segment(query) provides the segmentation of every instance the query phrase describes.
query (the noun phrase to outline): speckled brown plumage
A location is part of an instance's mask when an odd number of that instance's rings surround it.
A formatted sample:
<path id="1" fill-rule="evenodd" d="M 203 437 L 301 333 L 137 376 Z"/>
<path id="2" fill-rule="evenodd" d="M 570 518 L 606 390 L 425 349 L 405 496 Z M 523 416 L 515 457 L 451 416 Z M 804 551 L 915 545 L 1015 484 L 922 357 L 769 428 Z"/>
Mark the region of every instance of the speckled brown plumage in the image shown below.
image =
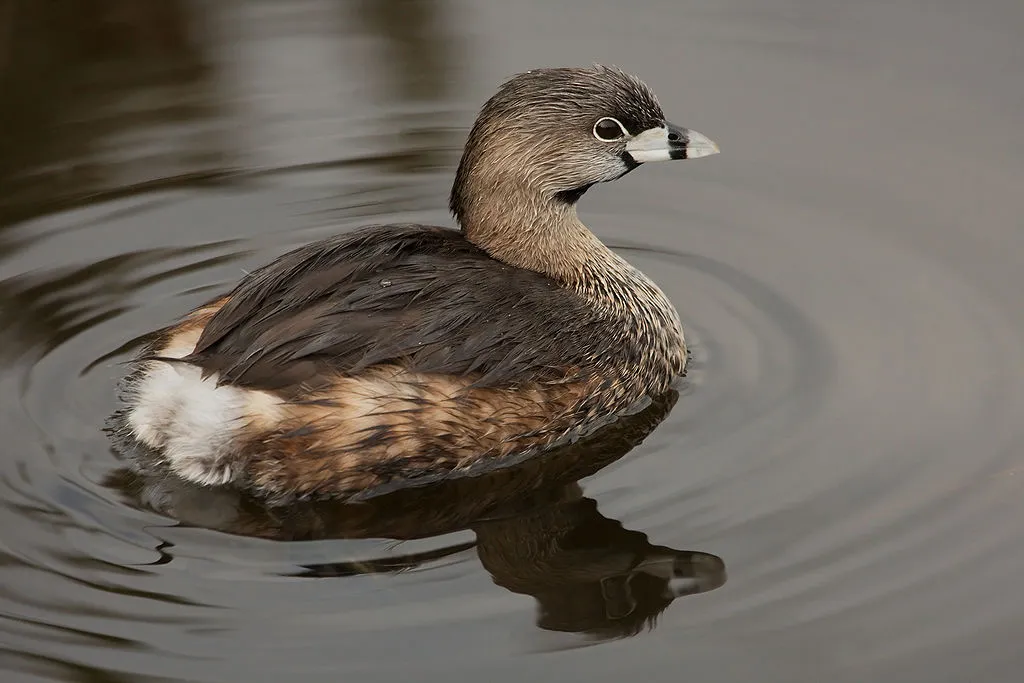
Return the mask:
<path id="1" fill-rule="evenodd" d="M 577 219 L 574 202 L 590 184 L 616 179 L 639 165 L 629 155 L 627 140 L 601 141 L 592 132 L 594 117 L 615 115 L 630 134 L 667 134 L 660 106 L 646 85 L 618 70 L 599 68 L 538 70 L 512 78 L 484 107 L 467 144 L 450 200 L 461 230 L 419 225 L 374 226 L 298 248 L 245 277 L 235 288 L 156 334 L 124 385 L 127 408 L 120 426 L 152 448 L 164 451 L 173 471 L 200 484 L 234 483 L 276 500 L 339 495 L 473 468 L 487 461 L 520 457 L 576 439 L 667 390 L 685 368 L 686 350 L 676 310 L 654 283 L 606 247 Z"/>

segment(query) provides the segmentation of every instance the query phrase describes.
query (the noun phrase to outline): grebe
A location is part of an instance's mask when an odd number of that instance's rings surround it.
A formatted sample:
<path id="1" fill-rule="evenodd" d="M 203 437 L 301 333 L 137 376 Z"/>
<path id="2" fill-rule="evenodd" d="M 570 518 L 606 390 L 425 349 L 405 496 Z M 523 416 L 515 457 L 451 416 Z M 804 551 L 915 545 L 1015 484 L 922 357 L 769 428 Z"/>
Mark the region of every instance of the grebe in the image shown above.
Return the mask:
<path id="1" fill-rule="evenodd" d="M 687 354 L 679 316 L 665 294 L 649 279 L 606 246 L 577 218 L 576 203 L 591 186 L 619 178 L 646 162 L 704 157 L 719 151 L 703 134 L 668 123 L 655 95 L 641 80 L 615 68 L 541 68 L 513 76 L 485 103 L 471 129 L 448 202 L 460 229 L 410 224 L 373 226 L 301 247 L 244 277 L 233 289 L 152 334 L 122 384 L 124 404 L 116 429 L 147 447 L 176 475 L 202 485 L 232 485 L 273 501 L 342 496 L 438 473 L 457 473 L 502 458 L 526 456 L 582 436 L 668 390 L 685 369 Z"/>

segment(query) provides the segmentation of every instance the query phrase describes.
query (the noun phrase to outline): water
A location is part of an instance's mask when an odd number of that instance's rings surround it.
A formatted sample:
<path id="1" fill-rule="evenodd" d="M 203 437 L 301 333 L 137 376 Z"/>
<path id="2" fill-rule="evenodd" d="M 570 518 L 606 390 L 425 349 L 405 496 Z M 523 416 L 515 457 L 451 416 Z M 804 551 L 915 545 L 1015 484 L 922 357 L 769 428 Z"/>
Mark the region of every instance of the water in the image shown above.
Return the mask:
<path id="1" fill-rule="evenodd" d="M 650 680 L 1019 681 L 1024 565 L 1024 310 L 1018 301 L 1024 282 L 1023 6 L 1018 0 L 870 2 L 787 0 L 472 3 L 451 1 L 141 3 L 95 0 L 87 3 L 0 3 L 0 188 L 0 434 L 0 667 L 4 681 Z M 478 106 L 508 74 L 536 66 L 596 62 L 616 63 L 650 82 L 672 120 L 712 136 L 724 151 L 711 159 L 645 168 L 586 195 L 580 213 L 595 231 L 660 283 L 679 308 L 694 346 L 694 370 L 666 420 L 643 439 L 644 426 L 573 458 L 358 512 L 299 508 L 277 517 L 235 497 L 131 478 L 100 431 L 132 341 L 291 247 L 366 223 L 407 220 L 447 224 L 445 196 L 464 136 Z"/>

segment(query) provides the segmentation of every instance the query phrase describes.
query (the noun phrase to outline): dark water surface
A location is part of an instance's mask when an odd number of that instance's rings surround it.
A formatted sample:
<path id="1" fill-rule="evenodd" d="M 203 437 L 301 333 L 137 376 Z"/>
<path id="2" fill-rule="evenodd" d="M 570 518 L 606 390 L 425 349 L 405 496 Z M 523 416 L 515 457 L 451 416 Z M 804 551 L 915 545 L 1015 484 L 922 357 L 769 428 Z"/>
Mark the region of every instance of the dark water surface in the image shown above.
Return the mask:
<path id="1" fill-rule="evenodd" d="M 937 1 L 685 0 L 476 3 L 449 1 L 5 1 L 0 15 L 0 680 L 22 681 L 831 681 L 1020 681 L 1024 664 L 1024 305 L 1024 4 L 1017 0 Z M 649 167 L 586 195 L 580 212 L 594 230 L 659 282 L 678 306 L 695 350 L 694 371 L 667 418 L 645 440 L 645 417 L 585 453 L 426 495 L 353 510 L 299 509 L 277 516 L 232 496 L 133 479 L 100 431 L 132 338 L 173 318 L 288 248 L 369 222 L 409 220 L 448 224 L 445 194 L 474 111 L 504 77 L 526 68 L 592 62 L 616 63 L 649 81 L 672 119 L 718 140 L 724 153 L 710 159 Z"/>

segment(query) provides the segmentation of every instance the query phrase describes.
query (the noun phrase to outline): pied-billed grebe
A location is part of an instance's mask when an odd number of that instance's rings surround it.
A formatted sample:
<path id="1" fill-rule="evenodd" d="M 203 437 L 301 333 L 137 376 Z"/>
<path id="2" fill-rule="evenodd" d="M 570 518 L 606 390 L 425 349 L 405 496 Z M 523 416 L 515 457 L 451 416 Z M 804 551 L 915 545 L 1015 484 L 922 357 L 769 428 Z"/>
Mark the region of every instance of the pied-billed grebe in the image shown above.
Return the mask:
<path id="1" fill-rule="evenodd" d="M 668 123 L 654 94 L 642 81 L 615 68 L 536 69 L 510 78 L 483 107 L 471 131 L 453 185 L 449 205 L 462 230 L 420 225 L 374 226 L 302 247 L 251 273 L 232 290 L 153 334 L 124 385 L 121 429 L 151 449 L 176 475 L 204 485 L 232 484 L 274 500 L 350 494 L 428 474 L 463 471 L 496 458 L 527 455 L 585 434 L 666 390 L 685 369 L 686 351 L 680 321 L 671 303 L 654 283 L 600 242 L 577 218 L 575 203 L 594 184 L 618 179 L 644 162 L 702 157 L 718 152 L 716 145 L 699 133 Z"/>

